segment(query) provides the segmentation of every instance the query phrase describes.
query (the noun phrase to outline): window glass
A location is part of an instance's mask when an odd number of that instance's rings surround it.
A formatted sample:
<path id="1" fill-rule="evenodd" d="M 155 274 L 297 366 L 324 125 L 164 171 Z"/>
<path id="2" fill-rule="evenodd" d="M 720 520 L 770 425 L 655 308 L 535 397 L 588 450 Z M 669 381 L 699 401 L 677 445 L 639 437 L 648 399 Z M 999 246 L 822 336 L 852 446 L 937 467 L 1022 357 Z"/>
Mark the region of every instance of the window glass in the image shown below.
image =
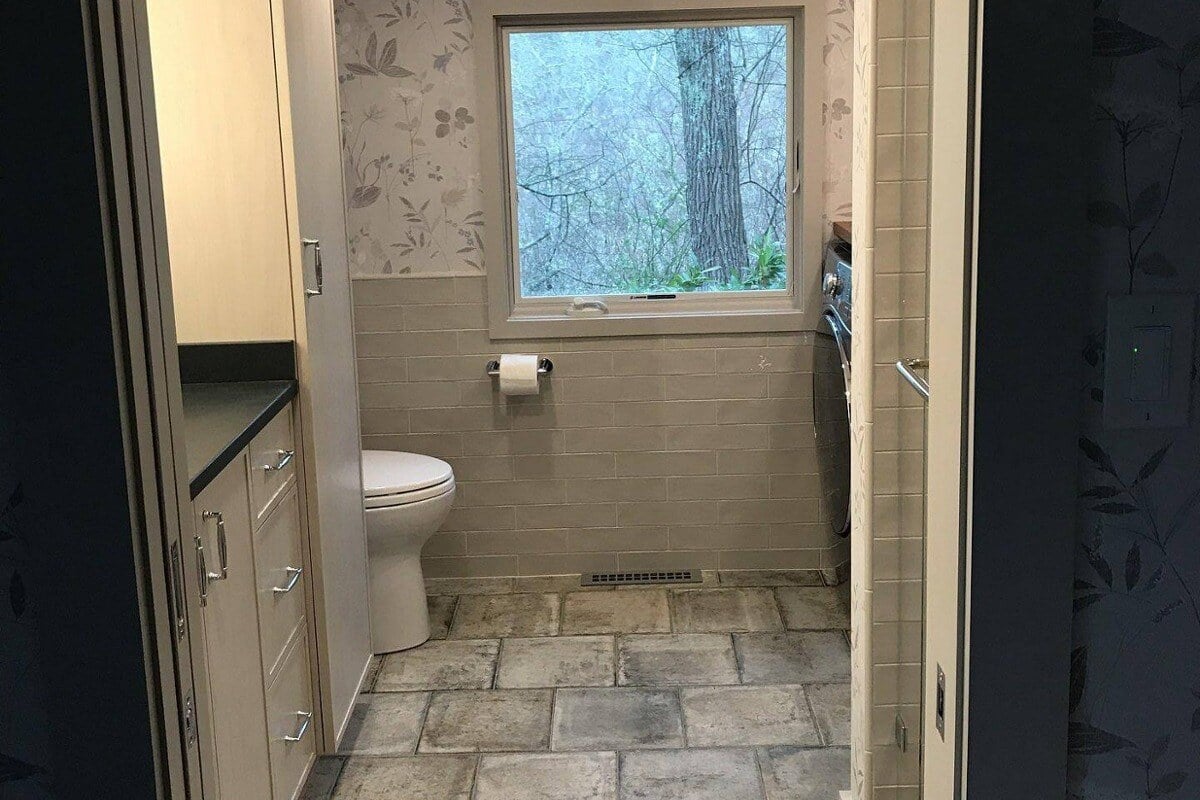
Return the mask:
<path id="1" fill-rule="evenodd" d="M 782 290 L 788 288 L 789 177 L 788 22 L 737 22 L 690 25 L 508 30 L 506 37 L 511 122 L 512 178 L 516 186 L 514 235 L 520 297 L 529 297 Z"/>

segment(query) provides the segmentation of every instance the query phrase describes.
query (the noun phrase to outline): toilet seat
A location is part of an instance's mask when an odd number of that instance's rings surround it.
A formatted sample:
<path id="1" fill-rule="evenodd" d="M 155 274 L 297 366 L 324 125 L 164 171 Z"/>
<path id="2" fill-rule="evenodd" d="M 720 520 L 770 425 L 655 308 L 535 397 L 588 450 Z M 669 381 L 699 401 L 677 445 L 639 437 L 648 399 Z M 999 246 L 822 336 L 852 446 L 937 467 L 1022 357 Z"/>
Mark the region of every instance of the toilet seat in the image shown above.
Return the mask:
<path id="1" fill-rule="evenodd" d="M 365 450 L 363 456 L 364 507 L 368 509 L 389 508 L 419 502 L 440 496 L 454 490 L 455 484 L 452 468 L 444 461 L 428 456 L 397 451 Z"/>

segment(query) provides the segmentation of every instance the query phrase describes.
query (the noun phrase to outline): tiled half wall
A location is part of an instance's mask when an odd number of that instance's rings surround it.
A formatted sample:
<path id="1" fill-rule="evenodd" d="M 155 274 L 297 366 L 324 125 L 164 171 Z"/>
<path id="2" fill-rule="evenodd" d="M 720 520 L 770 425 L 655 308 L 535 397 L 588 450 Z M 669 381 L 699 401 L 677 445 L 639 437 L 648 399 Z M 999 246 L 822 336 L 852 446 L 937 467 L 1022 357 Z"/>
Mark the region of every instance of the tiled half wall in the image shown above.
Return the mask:
<path id="1" fill-rule="evenodd" d="M 712 569 L 838 569 L 848 561 L 848 544 L 830 532 L 820 494 L 813 420 L 813 392 L 825 403 L 843 403 L 838 385 L 830 379 L 840 367 L 831 340 L 811 333 L 490 341 L 486 329 L 485 277 L 362 279 L 353 282 L 364 446 L 424 453 L 445 459 L 454 467 L 459 489 L 449 520 L 423 551 L 429 577 L 562 574 L 575 572 L 684 567 Z M 503 352 L 541 352 L 556 365 L 538 396 L 505 397 L 484 371 L 486 362 Z"/>
<path id="2" fill-rule="evenodd" d="M 853 391 L 852 505 L 856 523 L 852 573 L 853 631 L 852 777 L 855 800 L 913 800 L 920 796 L 921 703 L 924 567 L 924 489 L 925 406 L 895 372 L 896 360 L 926 355 L 926 301 L 931 5 L 929 0 L 863 0 L 855 5 L 855 40 L 854 221 L 855 256 L 853 361 L 857 366 Z M 907 730 L 907 748 L 900 748 L 895 732 L 898 716 Z"/>

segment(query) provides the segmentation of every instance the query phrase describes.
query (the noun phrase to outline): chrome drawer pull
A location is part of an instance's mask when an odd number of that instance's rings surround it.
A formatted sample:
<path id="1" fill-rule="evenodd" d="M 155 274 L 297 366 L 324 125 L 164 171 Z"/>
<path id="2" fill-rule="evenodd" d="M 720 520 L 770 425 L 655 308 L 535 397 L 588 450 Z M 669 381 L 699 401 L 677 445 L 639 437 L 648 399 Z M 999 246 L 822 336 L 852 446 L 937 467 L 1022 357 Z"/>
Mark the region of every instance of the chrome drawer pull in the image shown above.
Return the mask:
<path id="1" fill-rule="evenodd" d="M 303 567 L 292 567 L 290 566 L 285 568 L 289 578 L 286 584 L 281 587 L 277 586 L 272 589 L 273 593 L 280 594 L 286 594 L 294 589 L 301 577 L 304 571 Z"/>
<path id="2" fill-rule="evenodd" d="M 218 544 L 218 554 L 220 566 L 220 571 L 215 573 L 209 572 L 204 574 L 208 581 L 223 580 L 228 579 L 228 557 L 226 527 L 222 512 L 218 511 L 203 511 L 202 516 L 205 520 L 212 519 L 216 520 Z"/>
<path id="3" fill-rule="evenodd" d="M 305 287 L 304 291 L 305 297 L 311 297 L 323 295 L 323 266 L 321 246 L 320 241 L 316 239 L 306 238 L 301 238 L 302 247 L 312 247 L 314 251 L 314 273 L 316 281 L 316 288 L 309 288 Z"/>
<path id="4" fill-rule="evenodd" d="M 277 450 L 279 458 L 275 465 L 263 465 L 263 470 L 269 473 L 275 471 L 280 471 L 287 467 L 293 461 L 295 454 L 294 448 L 287 450 Z"/>
<path id="5" fill-rule="evenodd" d="M 199 599 L 201 607 L 207 606 L 209 581 L 203 542 L 202 538 L 198 535 L 194 535 L 194 545 L 197 562 L 197 570 L 199 577 Z"/>
<path id="6" fill-rule="evenodd" d="M 297 711 L 295 715 L 303 720 L 294 735 L 286 735 L 282 737 L 282 741 L 293 743 L 301 741 L 307 733 L 310 727 L 313 714 L 310 712 Z"/>

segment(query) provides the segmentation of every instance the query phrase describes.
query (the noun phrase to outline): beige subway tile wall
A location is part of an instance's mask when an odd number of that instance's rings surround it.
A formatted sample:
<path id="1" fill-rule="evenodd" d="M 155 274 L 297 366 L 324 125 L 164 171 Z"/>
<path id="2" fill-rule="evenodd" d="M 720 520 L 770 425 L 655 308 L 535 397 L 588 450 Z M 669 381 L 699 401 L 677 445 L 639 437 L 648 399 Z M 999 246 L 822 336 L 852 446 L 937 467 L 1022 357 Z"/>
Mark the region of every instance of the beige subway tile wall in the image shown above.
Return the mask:
<path id="1" fill-rule="evenodd" d="M 820 402 L 844 402 L 835 381 L 826 378 L 840 368 L 830 340 L 814 333 L 490 341 L 486 329 L 485 277 L 358 279 L 354 286 L 364 447 L 413 451 L 447 459 L 455 469 L 459 492 L 447 523 L 425 548 L 425 569 L 430 577 L 552 574 L 646 568 L 813 569 L 841 575 L 849 554 L 845 541 L 831 534 L 821 496 L 813 418 L 814 390 Z M 486 362 L 504 352 L 539 352 L 553 359 L 555 367 L 538 396 L 506 397 L 484 372 Z"/>
<path id="2" fill-rule="evenodd" d="M 927 352 L 927 219 L 929 158 L 930 0 L 889 0 L 877 4 L 875 25 L 877 56 L 874 117 L 875 213 L 873 224 L 874 253 L 870 279 L 873 324 L 872 481 L 871 523 L 863 530 L 869 537 L 872 605 L 870 660 L 870 728 L 865 746 L 871 749 L 869 795 L 877 799 L 917 795 L 920 783 L 922 635 L 924 573 L 925 403 L 902 380 L 893 366 L 898 359 L 923 358 Z M 897 716 L 907 729 L 907 749 L 900 747 L 896 734 Z"/>

